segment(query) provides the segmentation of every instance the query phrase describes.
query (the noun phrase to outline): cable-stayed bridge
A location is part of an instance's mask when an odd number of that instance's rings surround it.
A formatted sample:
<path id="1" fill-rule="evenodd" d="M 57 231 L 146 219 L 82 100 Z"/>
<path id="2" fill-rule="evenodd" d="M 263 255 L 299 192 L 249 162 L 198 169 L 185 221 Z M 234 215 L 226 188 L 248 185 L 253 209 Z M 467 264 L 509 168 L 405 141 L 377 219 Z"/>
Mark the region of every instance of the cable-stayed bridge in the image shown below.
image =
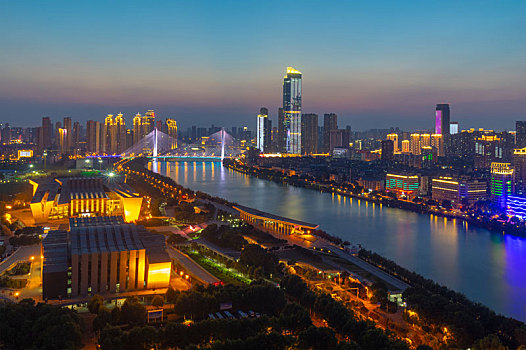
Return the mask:
<path id="1" fill-rule="evenodd" d="M 222 160 L 226 158 L 238 157 L 244 150 L 241 146 L 241 142 L 235 139 L 227 132 L 223 129 L 207 137 L 202 138 L 201 142 L 190 144 L 177 145 L 177 140 L 155 128 L 155 129 L 130 148 L 126 149 L 122 154 L 116 155 L 103 155 L 94 157 L 121 157 L 125 158 L 134 157 L 144 157 L 160 159 L 183 159 L 206 160 Z"/>

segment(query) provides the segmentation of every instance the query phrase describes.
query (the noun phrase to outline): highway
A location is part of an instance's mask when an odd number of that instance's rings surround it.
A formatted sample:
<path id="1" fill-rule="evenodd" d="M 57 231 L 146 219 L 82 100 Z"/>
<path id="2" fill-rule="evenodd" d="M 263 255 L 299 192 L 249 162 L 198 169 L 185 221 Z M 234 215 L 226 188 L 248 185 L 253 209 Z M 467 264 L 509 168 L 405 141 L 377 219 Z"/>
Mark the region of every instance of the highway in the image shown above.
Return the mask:
<path id="1" fill-rule="evenodd" d="M 171 258 L 177 260 L 189 273 L 193 277 L 206 284 L 211 284 L 221 281 L 215 277 L 185 254 L 178 250 L 168 245 L 168 252 Z"/>

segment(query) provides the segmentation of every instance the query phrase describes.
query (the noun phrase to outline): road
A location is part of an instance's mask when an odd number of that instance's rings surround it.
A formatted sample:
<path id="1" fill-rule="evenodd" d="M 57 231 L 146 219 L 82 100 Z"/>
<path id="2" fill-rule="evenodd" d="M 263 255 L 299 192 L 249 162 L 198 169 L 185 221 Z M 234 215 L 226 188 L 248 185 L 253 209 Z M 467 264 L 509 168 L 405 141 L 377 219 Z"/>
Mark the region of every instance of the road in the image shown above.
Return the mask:
<path id="1" fill-rule="evenodd" d="M 185 254 L 174 248 L 169 245 L 168 252 L 171 258 L 176 260 L 195 278 L 206 284 L 211 284 L 221 281 L 215 277 Z"/>
<path id="2" fill-rule="evenodd" d="M 35 256 L 35 259 L 39 259 L 41 254 L 40 247 L 40 243 L 35 245 L 27 246 L 23 246 L 19 247 L 16 251 L 3 261 L 0 264 L 0 275 L 7 271 L 12 265 L 18 262 L 26 261 L 30 261 L 31 256 Z"/>

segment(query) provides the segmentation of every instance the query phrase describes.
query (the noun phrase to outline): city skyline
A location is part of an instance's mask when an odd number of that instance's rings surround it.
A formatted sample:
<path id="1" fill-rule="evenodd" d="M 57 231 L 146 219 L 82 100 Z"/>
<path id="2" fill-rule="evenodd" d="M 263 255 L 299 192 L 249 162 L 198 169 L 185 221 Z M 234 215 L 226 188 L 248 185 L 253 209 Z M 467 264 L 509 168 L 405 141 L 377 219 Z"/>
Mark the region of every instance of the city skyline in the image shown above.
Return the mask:
<path id="1" fill-rule="evenodd" d="M 375 127 L 430 128 L 435 104 L 450 102 L 453 120 L 459 121 L 461 129 L 484 127 L 498 130 L 513 129 L 514 121 L 524 119 L 526 111 L 522 104 L 525 93 L 524 77 L 517 73 L 524 69 L 525 48 L 520 35 L 526 27 L 519 10 L 526 5 L 519 2 L 498 5 L 443 2 L 439 5 L 414 3 L 365 5 L 333 4 L 329 6 L 313 3 L 306 7 L 272 2 L 264 5 L 246 4 L 237 6 L 208 3 L 141 7 L 94 3 L 89 5 L 52 3 L 43 8 L 33 4 L 2 3 L 1 19 L 4 35 L 0 42 L 6 50 L 2 50 L 0 101 L 3 107 L 2 121 L 23 126 L 47 116 L 57 119 L 66 116 L 82 122 L 104 116 L 112 111 L 132 115 L 144 109 L 155 109 L 161 115 L 174 118 L 182 124 L 208 125 L 214 119 L 221 119 L 227 125 L 247 124 L 262 104 L 269 108 L 269 117 L 277 121 L 277 110 L 281 103 L 281 73 L 286 66 L 293 66 L 305 74 L 302 113 L 337 113 L 342 124 L 361 130 Z M 280 13 L 291 13 L 298 23 L 284 38 L 280 36 Z M 332 19 L 331 24 L 323 25 L 324 17 Z M 310 21 L 319 21 L 320 25 L 310 26 Z M 113 21 L 120 21 L 121 25 L 109 26 Z"/>

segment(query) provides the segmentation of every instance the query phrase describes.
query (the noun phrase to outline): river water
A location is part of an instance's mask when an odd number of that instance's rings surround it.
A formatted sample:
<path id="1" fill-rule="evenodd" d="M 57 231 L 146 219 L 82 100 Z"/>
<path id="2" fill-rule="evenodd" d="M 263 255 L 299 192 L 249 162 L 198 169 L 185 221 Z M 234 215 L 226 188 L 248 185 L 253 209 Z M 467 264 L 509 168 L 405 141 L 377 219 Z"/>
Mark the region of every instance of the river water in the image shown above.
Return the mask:
<path id="1" fill-rule="evenodd" d="M 222 166 L 220 162 L 158 162 L 158 172 L 173 179 L 181 185 L 267 212 L 317 224 L 324 230 L 354 244 L 361 244 L 367 249 L 374 251 L 408 269 L 418 273 L 465 295 L 472 300 L 483 303 L 499 313 L 526 321 L 526 239 L 493 232 L 455 220 L 384 207 L 365 201 L 267 181 L 236 172 Z"/>

